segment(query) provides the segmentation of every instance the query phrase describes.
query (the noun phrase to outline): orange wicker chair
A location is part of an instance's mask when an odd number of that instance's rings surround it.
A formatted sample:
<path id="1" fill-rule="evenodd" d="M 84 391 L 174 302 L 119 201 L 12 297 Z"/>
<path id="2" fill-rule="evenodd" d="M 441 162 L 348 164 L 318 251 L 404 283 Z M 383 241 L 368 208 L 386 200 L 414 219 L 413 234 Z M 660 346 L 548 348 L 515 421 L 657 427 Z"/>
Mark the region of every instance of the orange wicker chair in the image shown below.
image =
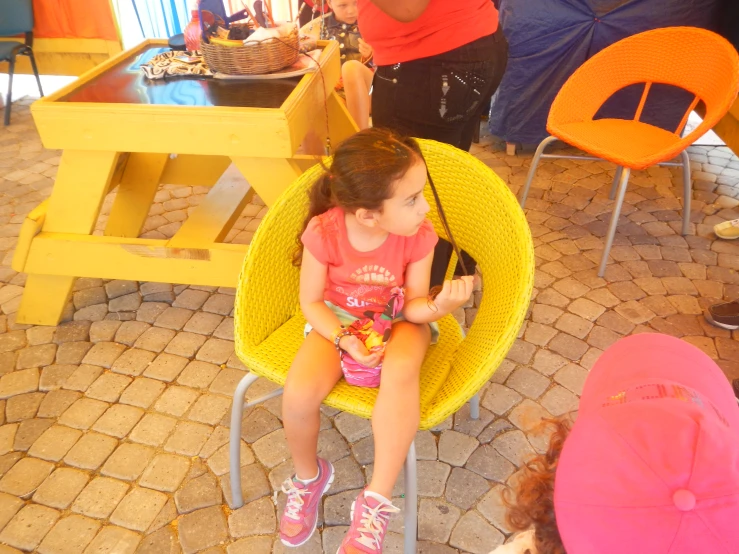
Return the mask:
<path id="1" fill-rule="evenodd" d="M 546 127 L 551 136 L 541 142 L 532 161 L 521 199 L 521 207 L 525 204 L 532 180 L 541 158 L 589 158 L 585 156 L 565 156 L 544 154 L 546 146 L 559 139 L 599 159 L 605 159 L 618 165 L 609 198 L 618 192 L 609 227 L 598 275 L 603 277 L 631 170 L 641 170 L 653 165 L 683 165 L 684 196 L 682 233 L 687 235 L 689 228 L 691 192 L 690 164 L 685 149 L 717 123 L 731 107 L 739 89 L 739 55 L 730 43 L 713 32 L 693 27 L 670 27 L 645 32 L 624 39 L 606 48 L 585 62 L 565 83 L 552 104 Z M 676 130 L 672 132 L 641 122 L 641 115 L 652 83 L 670 84 L 694 94 L 694 99 Z M 600 107 L 616 92 L 630 85 L 645 83 L 640 103 L 632 120 L 608 119 L 593 119 Z M 684 138 L 680 137 L 690 113 L 701 101 L 705 107 L 705 116 L 701 125 Z M 679 155 L 683 163 L 665 163 Z"/>

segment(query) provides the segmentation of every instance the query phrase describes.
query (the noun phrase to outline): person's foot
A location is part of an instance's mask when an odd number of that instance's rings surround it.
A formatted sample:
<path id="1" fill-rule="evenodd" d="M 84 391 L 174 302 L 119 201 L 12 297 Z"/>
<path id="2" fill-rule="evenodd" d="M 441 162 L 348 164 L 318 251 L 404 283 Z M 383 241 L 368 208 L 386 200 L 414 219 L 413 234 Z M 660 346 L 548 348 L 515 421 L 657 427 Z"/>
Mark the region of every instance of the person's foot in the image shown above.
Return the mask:
<path id="1" fill-rule="evenodd" d="M 368 554 L 381 553 L 383 543 L 390 517 L 394 513 L 400 512 L 398 508 L 393 505 L 385 498 L 369 491 L 363 491 L 352 505 L 351 516 L 351 525 L 336 554 Z"/>
<path id="2" fill-rule="evenodd" d="M 334 479 L 334 469 L 331 463 L 318 457 L 318 466 L 319 470 L 318 477 L 313 481 L 306 484 L 296 478 L 289 478 L 282 484 L 282 490 L 287 496 L 287 503 L 280 522 L 280 540 L 286 547 L 297 547 L 307 542 L 311 537 L 316 529 L 318 510 L 322 496 L 328 491 Z"/>
<path id="3" fill-rule="evenodd" d="M 729 330 L 735 330 L 739 329 L 739 301 L 720 303 L 709 306 L 704 315 L 705 319 L 710 323 L 718 327 Z"/>

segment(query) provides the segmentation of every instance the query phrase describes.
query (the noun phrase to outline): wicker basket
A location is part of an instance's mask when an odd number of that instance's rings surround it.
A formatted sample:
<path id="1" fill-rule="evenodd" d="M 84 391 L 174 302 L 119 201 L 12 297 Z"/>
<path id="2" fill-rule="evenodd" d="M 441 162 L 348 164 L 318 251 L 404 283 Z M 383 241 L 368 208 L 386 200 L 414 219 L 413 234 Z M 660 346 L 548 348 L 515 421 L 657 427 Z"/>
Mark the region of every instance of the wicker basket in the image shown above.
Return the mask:
<path id="1" fill-rule="evenodd" d="M 251 43 L 247 46 L 228 47 L 201 42 L 200 47 L 207 65 L 211 71 L 234 75 L 256 75 L 274 72 L 294 64 L 299 56 L 299 45 L 298 32 L 296 26 L 287 37 L 267 39 Z"/>

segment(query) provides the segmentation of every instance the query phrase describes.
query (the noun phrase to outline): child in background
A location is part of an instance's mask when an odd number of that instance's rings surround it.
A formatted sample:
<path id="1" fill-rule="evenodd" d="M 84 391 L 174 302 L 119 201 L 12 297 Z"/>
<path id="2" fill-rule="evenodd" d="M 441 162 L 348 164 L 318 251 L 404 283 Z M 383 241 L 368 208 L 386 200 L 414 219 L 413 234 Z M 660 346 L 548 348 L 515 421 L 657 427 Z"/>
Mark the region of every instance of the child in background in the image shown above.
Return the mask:
<path id="1" fill-rule="evenodd" d="M 496 549 L 490 554 L 704 554 L 739 554 L 739 407 L 725 375 L 715 362 L 695 346 L 674 337 L 658 334 L 638 334 L 618 341 L 603 353 L 586 378 L 576 421 L 572 427 L 559 421 L 547 452 L 528 463 L 513 492 L 507 489 L 503 498 L 508 507 L 507 521 L 510 529 L 524 531 L 511 542 Z"/>
<path id="2" fill-rule="evenodd" d="M 337 40 L 340 46 L 342 69 L 342 83 L 348 110 L 361 130 L 369 127 L 370 107 L 371 103 L 370 92 L 374 71 L 367 65 L 372 61 L 373 49 L 362 39 L 358 29 L 357 22 L 358 11 L 357 0 L 327 0 L 332 12 L 323 17 L 324 38 Z M 311 33 L 318 39 L 321 28 L 321 22 L 317 20 L 310 25 Z"/>
<path id="3" fill-rule="evenodd" d="M 338 554 L 380 554 L 390 515 L 399 511 L 391 502 L 392 491 L 418 427 L 420 417 L 419 372 L 428 346 L 439 333 L 434 323 L 464 303 L 472 293 L 472 276 L 446 282 L 434 300 L 429 299 L 430 272 L 437 236 L 426 215 L 430 208 L 423 194 L 428 174 L 419 146 L 413 139 L 401 138 L 386 130 L 368 129 L 355 134 L 337 148 L 330 169 L 311 187 L 309 212 L 294 261 L 300 264 L 300 305 L 307 320 L 306 337 L 288 373 L 283 397 L 283 423 L 296 474 L 282 485 L 288 498 L 280 526 L 280 538 L 285 546 L 296 547 L 308 542 L 315 529 L 321 498 L 330 487 L 335 472 L 330 462 L 316 457 L 321 404 L 342 376 L 342 353 L 368 369 L 382 364 L 379 390 L 372 417 L 375 449 L 374 472 L 370 483 L 353 504 L 351 525 Z M 404 292 L 402 312 L 394 321 L 385 349 L 368 351 L 363 342 L 347 329 L 347 325 L 370 314 L 383 314 L 400 287 Z"/>

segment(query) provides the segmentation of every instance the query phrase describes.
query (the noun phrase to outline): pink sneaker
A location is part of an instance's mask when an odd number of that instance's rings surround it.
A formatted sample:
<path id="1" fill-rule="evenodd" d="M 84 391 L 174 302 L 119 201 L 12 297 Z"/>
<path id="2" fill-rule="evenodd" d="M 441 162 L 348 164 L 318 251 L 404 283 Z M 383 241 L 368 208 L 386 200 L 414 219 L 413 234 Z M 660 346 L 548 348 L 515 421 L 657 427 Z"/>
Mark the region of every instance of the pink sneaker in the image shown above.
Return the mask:
<path id="1" fill-rule="evenodd" d="M 375 498 L 373 494 L 363 491 L 352 505 L 351 517 L 352 521 L 348 531 L 336 554 L 369 554 L 382 552 L 382 547 L 388 524 L 391 515 L 400 511 L 397 507 L 386 501 Z"/>
<path id="2" fill-rule="evenodd" d="M 318 509 L 322 497 L 329 489 L 334 479 L 334 469 L 331 463 L 318 457 L 319 474 L 317 479 L 310 484 L 306 485 L 294 478 L 287 479 L 282 486 L 282 491 L 287 494 L 287 503 L 280 524 L 280 540 L 286 547 L 297 547 L 302 545 L 310 539 L 316 529 Z"/>

